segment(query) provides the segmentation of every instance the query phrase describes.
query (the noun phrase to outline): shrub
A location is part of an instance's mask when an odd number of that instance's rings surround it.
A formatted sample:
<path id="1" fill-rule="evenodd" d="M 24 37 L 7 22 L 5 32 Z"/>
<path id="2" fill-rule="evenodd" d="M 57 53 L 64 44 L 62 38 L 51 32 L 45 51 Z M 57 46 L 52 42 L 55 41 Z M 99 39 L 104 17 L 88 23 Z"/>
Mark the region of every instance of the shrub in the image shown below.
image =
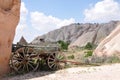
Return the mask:
<path id="1" fill-rule="evenodd" d="M 105 62 L 106 63 L 119 63 L 120 62 L 120 58 L 116 56 L 111 56 L 107 58 Z"/>
<path id="2" fill-rule="evenodd" d="M 85 56 L 86 57 L 92 56 L 93 52 L 94 51 L 90 50 L 86 52 L 84 53 L 86 53 Z"/>
<path id="3" fill-rule="evenodd" d="M 95 45 L 89 42 L 85 45 L 84 49 L 91 50 L 92 50 L 94 46 Z"/>
<path id="4" fill-rule="evenodd" d="M 59 43 L 62 50 L 67 50 L 69 45 L 69 43 L 67 42 L 65 42 L 61 40 L 59 40 L 58 43 Z"/>
<path id="5" fill-rule="evenodd" d="M 70 55 L 69 57 L 68 55 L 68 59 L 74 59 L 75 58 L 74 55 Z"/>

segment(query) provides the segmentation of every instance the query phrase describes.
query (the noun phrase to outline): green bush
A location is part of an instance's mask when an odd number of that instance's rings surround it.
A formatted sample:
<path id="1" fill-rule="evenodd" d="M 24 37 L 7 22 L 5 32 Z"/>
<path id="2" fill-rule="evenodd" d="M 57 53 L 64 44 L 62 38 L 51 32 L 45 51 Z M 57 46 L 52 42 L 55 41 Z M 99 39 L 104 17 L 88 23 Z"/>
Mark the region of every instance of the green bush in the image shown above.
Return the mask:
<path id="1" fill-rule="evenodd" d="M 91 50 L 92 50 L 94 46 L 95 45 L 89 42 L 85 45 L 84 49 Z"/>
<path id="2" fill-rule="evenodd" d="M 67 42 L 65 42 L 61 40 L 59 40 L 58 43 L 59 43 L 62 50 L 67 50 L 69 45 L 69 43 Z"/>
<path id="3" fill-rule="evenodd" d="M 69 57 L 68 55 L 68 59 L 74 59 L 75 58 L 74 55 L 70 55 Z"/>
<path id="4" fill-rule="evenodd" d="M 86 53 L 85 56 L 86 57 L 92 56 L 93 52 L 94 51 L 90 50 L 86 52 L 84 53 Z"/>

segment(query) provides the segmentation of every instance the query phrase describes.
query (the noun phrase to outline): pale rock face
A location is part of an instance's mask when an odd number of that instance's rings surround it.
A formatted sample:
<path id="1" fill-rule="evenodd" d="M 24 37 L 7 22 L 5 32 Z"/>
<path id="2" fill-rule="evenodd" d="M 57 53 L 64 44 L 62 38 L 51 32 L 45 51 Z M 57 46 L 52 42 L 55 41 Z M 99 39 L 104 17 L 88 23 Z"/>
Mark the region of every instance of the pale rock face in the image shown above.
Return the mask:
<path id="1" fill-rule="evenodd" d="M 109 36 L 106 37 L 98 46 L 94 52 L 94 55 L 101 57 L 102 56 L 107 56 L 118 55 L 120 58 L 120 24 L 119 24 L 116 29 L 111 32 Z"/>
<path id="2" fill-rule="evenodd" d="M 10 10 L 12 8 L 13 4 L 13 0 L 0 0 L 0 7 L 5 10 Z"/>
<path id="3" fill-rule="evenodd" d="M 94 38 L 96 32 L 95 31 L 91 31 L 91 32 L 84 33 L 84 35 L 83 35 L 77 39 L 74 43 L 73 43 L 68 47 L 77 46 L 85 46 L 85 44 L 89 43 L 87 42 L 92 42 Z"/>
<path id="4" fill-rule="evenodd" d="M 61 27 L 60 29 L 57 29 L 53 31 L 48 32 L 48 33 L 41 36 L 39 36 L 32 41 L 31 43 L 34 44 L 38 44 L 40 42 L 40 38 L 44 38 L 47 41 L 54 41 L 52 42 L 56 41 L 61 40 L 70 42 L 69 48 L 79 47 L 83 47 L 84 46 L 89 42 L 90 42 L 97 45 L 107 36 L 111 33 L 111 31 L 115 29 L 117 25 L 120 21 L 111 21 L 107 23 L 100 23 L 102 24 L 94 23 L 83 23 L 85 24 L 80 23 L 76 23 Z"/>
<path id="5" fill-rule="evenodd" d="M 14 38 L 15 32 L 16 27 L 19 21 L 20 15 L 20 2 L 22 1 L 18 0 L 0 0 L 0 77 L 4 74 L 9 71 L 9 62 L 11 55 L 12 43 Z M 9 8 L 9 12 L 8 10 Z"/>

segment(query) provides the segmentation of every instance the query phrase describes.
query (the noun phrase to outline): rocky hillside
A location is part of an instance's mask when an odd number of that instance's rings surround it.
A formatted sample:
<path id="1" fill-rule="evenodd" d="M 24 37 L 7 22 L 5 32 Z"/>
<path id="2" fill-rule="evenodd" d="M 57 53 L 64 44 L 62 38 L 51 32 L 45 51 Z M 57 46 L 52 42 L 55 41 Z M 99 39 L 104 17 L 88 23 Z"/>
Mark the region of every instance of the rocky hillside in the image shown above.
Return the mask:
<path id="1" fill-rule="evenodd" d="M 83 23 L 85 24 L 80 23 L 76 23 L 61 27 L 60 29 L 57 29 L 53 31 L 48 32 L 48 33 L 37 37 L 30 43 L 35 44 L 39 43 L 41 38 L 44 39 L 46 40 L 44 41 L 56 41 L 61 40 L 70 42 L 70 46 L 68 47 L 79 46 L 83 46 L 87 44 L 89 42 L 96 44 L 100 43 L 100 41 L 102 41 L 105 37 L 109 35 L 112 30 L 116 27 L 119 22 L 120 21 L 112 21 L 108 23 L 100 23 L 102 24 L 94 23 Z"/>
<path id="2" fill-rule="evenodd" d="M 110 56 L 114 54 L 115 55 L 119 56 L 120 58 L 120 22 L 116 29 L 111 32 L 110 35 L 107 36 L 98 46 L 94 52 L 94 55 L 101 56 L 106 56 L 104 55 L 109 56 Z"/>

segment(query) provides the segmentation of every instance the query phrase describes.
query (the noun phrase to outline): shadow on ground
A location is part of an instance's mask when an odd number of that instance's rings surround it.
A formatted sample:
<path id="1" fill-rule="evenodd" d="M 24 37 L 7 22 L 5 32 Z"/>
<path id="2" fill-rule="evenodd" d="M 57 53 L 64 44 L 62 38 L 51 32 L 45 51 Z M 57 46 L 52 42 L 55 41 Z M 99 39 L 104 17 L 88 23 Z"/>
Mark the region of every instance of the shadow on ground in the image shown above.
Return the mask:
<path id="1" fill-rule="evenodd" d="M 20 74 L 22 73 L 18 74 L 14 73 L 10 73 L 6 75 L 1 79 L 0 80 L 28 80 L 34 78 L 40 77 L 52 74 L 56 72 L 57 71 L 46 70 L 48 71 L 42 70 L 40 70 L 38 71 L 26 73 Z"/>

